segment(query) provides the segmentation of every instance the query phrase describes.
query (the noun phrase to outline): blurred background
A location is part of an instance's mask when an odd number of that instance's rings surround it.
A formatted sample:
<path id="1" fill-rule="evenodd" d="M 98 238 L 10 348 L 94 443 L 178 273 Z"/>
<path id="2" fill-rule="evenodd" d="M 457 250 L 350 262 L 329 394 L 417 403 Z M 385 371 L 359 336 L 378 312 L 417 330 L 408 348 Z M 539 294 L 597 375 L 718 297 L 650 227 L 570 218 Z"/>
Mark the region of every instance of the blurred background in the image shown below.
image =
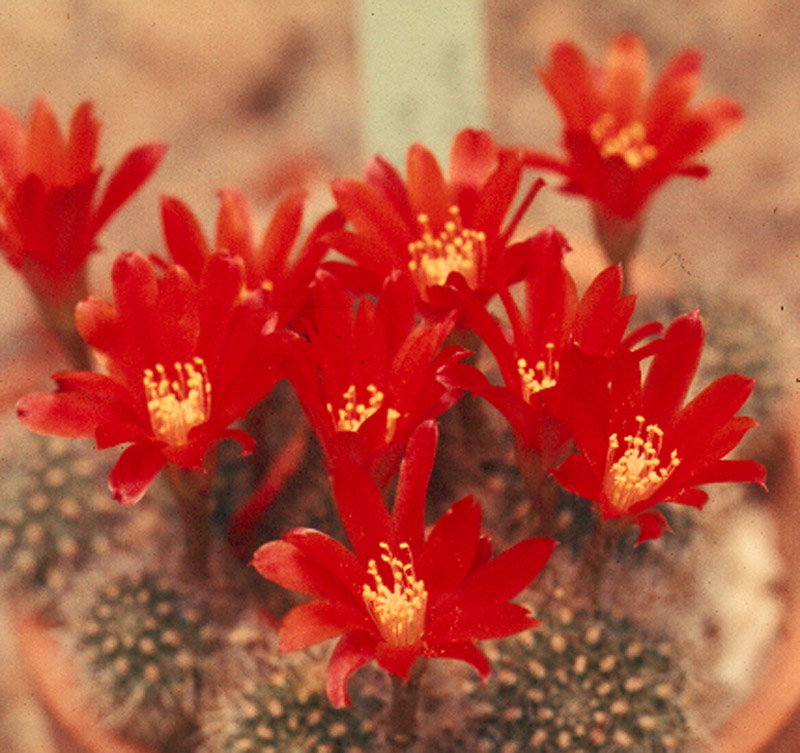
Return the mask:
<path id="1" fill-rule="evenodd" d="M 366 89 L 368 55 L 380 56 L 380 34 L 365 16 L 370 4 L 347 0 L 168 0 L 157 4 L 131 0 L 6 0 L 0 7 L 0 102 L 25 116 L 36 97 L 47 97 L 64 125 L 79 101 L 92 98 L 104 122 L 100 159 L 110 170 L 133 145 L 159 139 L 171 147 L 159 171 L 103 233 L 105 250 L 89 262 L 93 291 L 107 291 L 106 274 L 116 253 L 125 249 L 160 250 L 162 243 L 157 201 L 159 194 L 174 194 L 190 204 L 210 232 L 217 210 L 216 190 L 225 185 L 242 187 L 260 212 L 259 233 L 271 202 L 285 189 L 306 183 L 312 192 L 309 210 L 313 215 L 330 205 L 325 183 L 336 174 L 358 174 L 383 135 L 408 143 L 426 136 L 417 132 L 382 134 L 370 123 Z M 629 0 L 498 0 L 482 3 L 457 0 L 445 3 L 452 18 L 436 31 L 441 40 L 451 31 L 475 80 L 458 85 L 475 94 L 451 129 L 485 124 L 500 142 L 553 150 L 559 141 L 560 121 L 533 71 L 545 61 L 553 41 L 575 39 L 593 60 L 601 60 L 612 37 L 623 30 L 640 34 L 651 54 L 654 73 L 684 47 L 697 47 L 705 53 L 703 86 L 698 101 L 721 94 L 737 97 L 747 114 L 741 128 L 713 146 L 707 156 L 713 174 L 704 184 L 674 179 L 654 199 L 638 264 L 672 280 L 686 277 L 701 287 L 721 286 L 757 303 L 781 329 L 796 330 L 800 316 L 800 85 L 799 4 L 794 0 L 668 0 L 653 4 Z M 14 271 L 0 263 L 0 366 L 12 364 L 24 339 L 39 336 L 34 305 Z M 555 223 L 578 247 L 591 239 L 588 206 L 549 189 L 538 197 L 528 218 L 532 228 Z M 4 664 L 7 692 L 0 700 L 0 724 L 25 723 L 26 700 Z M 412 41 L 405 46 L 410 59 L 422 54 Z M 392 81 L 385 81 L 385 96 L 392 99 Z"/>

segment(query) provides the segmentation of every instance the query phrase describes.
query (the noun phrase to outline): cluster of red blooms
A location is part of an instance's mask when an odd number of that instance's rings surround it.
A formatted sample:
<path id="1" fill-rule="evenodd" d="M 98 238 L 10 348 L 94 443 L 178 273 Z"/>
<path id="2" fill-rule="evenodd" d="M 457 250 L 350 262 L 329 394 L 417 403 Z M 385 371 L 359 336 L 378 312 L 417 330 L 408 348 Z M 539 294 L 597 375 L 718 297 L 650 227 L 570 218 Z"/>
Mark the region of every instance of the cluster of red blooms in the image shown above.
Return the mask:
<path id="1" fill-rule="evenodd" d="M 755 422 L 736 415 L 754 384 L 739 374 L 720 378 L 684 405 L 701 354 L 704 328 L 697 311 L 679 317 L 664 331 L 654 323 L 628 331 L 636 297 L 623 295 L 621 268 L 609 266 L 580 297 L 563 261 L 570 246 L 553 228 L 518 241 L 514 234 L 540 183 L 511 211 L 526 163 L 558 169 L 568 177 L 567 190 L 587 195 L 620 216 L 635 216 L 655 187 L 672 174 L 701 174 L 690 158 L 736 119 L 733 104 L 718 102 L 691 113 L 686 104 L 697 83 L 698 55 L 689 52 L 674 60 L 646 102 L 642 94 L 644 52 L 639 41 L 627 36 L 616 41 L 602 76 L 594 75 L 574 45 L 558 45 L 542 78 L 564 114 L 567 162 L 499 148 L 487 132 L 464 129 L 455 138 L 446 177 L 426 147 L 411 146 L 404 176 L 378 156 L 369 165 L 364 179 L 340 178 L 332 186 L 337 206 L 298 244 L 305 197 L 293 194 L 277 207 L 259 245 L 247 201 L 238 191 L 223 190 L 213 245 L 190 210 L 176 198 L 162 199 L 162 222 L 170 261 L 125 253 L 113 265 L 113 301 L 90 297 L 76 307 L 76 327 L 104 366 L 104 372 L 58 372 L 56 393 L 27 395 L 17 406 L 21 421 L 35 432 L 96 439 L 98 447 L 128 444 L 110 475 L 111 491 L 122 504 L 136 504 L 164 463 L 201 469 L 210 447 L 231 436 L 248 452 L 254 440 L 232 427 L 284 377 L 291 382 L 323 450 L 337 505 L 353 551 L 318 530 L 295 529 L 258 549 L 252 563 L 263 576 L 313 599 L 287 613 L 280 630 L 281 648 L 287 652 L 340 636 L 329 667 L 328 694 L 335 705 L 347 704 L 347 677 L 370 659 L 402 679 L 418 657 L 452 657 L 471 662 L 484 677 L 490 668 L 475 641 L 513 634 L 537 623 L 513 598 L 541 571 L 556 542 L 544 538 L 524 540 L 493 558 L 491 540 L 481 533 L 481 507 L 471 496 L 460 500 L 426 533 L 425 499 L 437 444 L 437 419 L 467 391 L 487 399 L 506 416 L 515 436 L 565 488 L 587 499 L 603 522 L 613 518 L 639 525 L 639 542 L 659 536 L 668 525 L 656 505 L 667 501 L 701 508 L 708 495 L 696 487 L 718 481 L 764 482 L 764 469 L 753 461 L 724 459 Z M 1 242 L 13 264 L 66 279 L 92 249 L 98 228 L 159 162 L 155 146 L 136 151 L 112 179 L 97 210 L 87 208 L 98 172 L 92 166 L 97 130 L 85 105 L 77 111 L 67 151 L 44 105 L 37 106 L 24 151 L 22 132 L 6 125 L 0 159 L 4 177 Z M 456 328 L 471 328 L 494 355 L 504 383 L 492 384 L 447 339 Z M 497 295 L 506 309 L 508 325 L 489 314 L 485 304 Z M 391 513 L 381 494 L 400 469 Z M 509 292 L 515 282 L 524 287 L 522 308 Z M 64 243 L 56 247 L 41 235 L 63 232 Z M 325 261 L 331 247 L 351 262 Z M 58 175 L 45 175 L 43 164 L 58 165 Z"/>

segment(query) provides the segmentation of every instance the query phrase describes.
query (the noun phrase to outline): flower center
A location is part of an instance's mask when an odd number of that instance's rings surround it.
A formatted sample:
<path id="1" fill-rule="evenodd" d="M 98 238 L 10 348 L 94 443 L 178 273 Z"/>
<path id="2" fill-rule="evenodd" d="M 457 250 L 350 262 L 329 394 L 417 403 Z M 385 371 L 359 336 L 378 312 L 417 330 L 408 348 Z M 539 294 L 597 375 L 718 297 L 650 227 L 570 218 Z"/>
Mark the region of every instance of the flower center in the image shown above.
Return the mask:
<path id="1" fill-rule="evenodd" d="M 422 278 L 429 285 L 439 285 L 444 284 L 450 272 L 460 272 L 472 288 L 477 287 L 477 274 L 484 261 L 487 250 L 485 233 L 463 227 L 458 206 L 453 205 L 449 209 L 450 218 L 437 235 L 432 232 L 428 216 L 420 213 L 417 218 L 422 230 L 421 239 L 410 243 L 408 247 L 411 259 L 408 263 L 409 270 Z"/>
<path id="2" fill-rule="evenodd" d="M 330 402 L 326 406 L 332 418 L 337 431 L 343 431 L 356 432 L 367 419 L 379 410 L 382 405 L 385 395 L 373 384 L 367 385 L 366 389 L 369 394 L 367 402 L 357 402 L 357 387 L 352 383 L 343 395 L 344 408 L 335 409 Z M 386 418 L 386 442 L 392 440 L 400 413 L 393 408 L 388 408 Z"/>
<path id="3" fill-rule="evenodd" d="M 604 160 L 614 156 L 621 157 L 630 169 L 637 170 L 657 157 L 658 152 L 655 146 L 647 142 L 647 133 L 642 121 L 634 120 L 621 127 L 617 127 L 616 118 L 610 113 L 606 112 L 597 119 L 590 127 L 590 135 L 595 144 L 600 148 L 600 155 Z"/>
<path id="4" fill-rule="evenodd" d="M 186 444 L 189 431 L 193 428 L 208 421 L 211 409 L 211 387 L 203 358 L 195 357 L 191 363 L 174 363 L 175 379 L 170 380 L 163 365 L 157 363 L 153 369 L 144 369 L 143 382 L 152 429 L 156 437 L 172 446 L 181 446 Z"/>
<path id="5" fill-rule="evenodd" d="M 356 384 L 351 384 L 343 394 L 344 407 L 335 410 L 330 402 L 326 406 L 334 422 L 337 431 L 345 431 L 356 432 L 366 419 L 378 411 L 382 404 L 385 395 L 373 384 L 367 385 L 366 389 L 369 394 L 368 402 L 358 402 Z"/>
<path id="6" fill-rule="evenodd" d="M 533 395 L 556 386 L 559 372 L 559 362 L 554 360 L 554 353 L 555 345 L 551 343 L 546 343 L 546 360 L 539 360 L 533 367 L 529 367 L 525 358 L 518 358 L 517 363 L 517 369 L 520 376 L 524 399 L 529 403 Z"/>
<path id="7" fill-rule="evenodd" d="M 404 562 L 394 555 L 386 542 L 381 542 L 380 547 L 384 552 L 380 559 L 387 564 L 391 571 L 392 581 L 388 586 L 379 574 L 376 561 L 369 560 L 368 571 L 375 581 L 375 589 L 365 584 L 362 590 L 363 599 L 384 640 L 392 646 L 407 646 L 416 643 L 424 631 L 427 600 L 427 593 L 424 582 L 416 578 L 409 544 L 405 542 L 400 543 L 399 548 L 408 561 Z"/>
<path id="8" fill-rule="evenodd" d="M 651 496 L 669 477 L 680 463 L 676 450 L 672 450 L 668 460 L 662 465 L 661 454 L 663 439 L 663 431 L 656 424 L 644 425 L 645 417 L 637 416 L 638 429 L 635 436 L 629 435 L 624 438 L 626 447 L 622 455 L 612 464 L 611 460 L 620 446 L 616 432 L 609 437 L 609 448 L 607 456 L 604 483 L 604 491 L 612 506 L 617 510 L 625 512 L 633 505 Z"/>

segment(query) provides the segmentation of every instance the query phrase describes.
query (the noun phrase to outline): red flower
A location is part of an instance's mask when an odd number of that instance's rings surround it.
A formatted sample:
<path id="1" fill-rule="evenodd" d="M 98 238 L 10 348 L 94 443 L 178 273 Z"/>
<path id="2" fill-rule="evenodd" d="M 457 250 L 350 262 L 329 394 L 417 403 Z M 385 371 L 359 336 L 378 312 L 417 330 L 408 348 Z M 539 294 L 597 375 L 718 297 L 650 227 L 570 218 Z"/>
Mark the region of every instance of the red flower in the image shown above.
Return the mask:
<path id="1" fill-rule="evenodd" d="M 319 239 L 328 233 L 340 229 L 345 219 L 337 212 L 328 213 L 313 229 L 296 255 L 291 254 L 300 233 L 306 193 L 297 192 L 288 196 L 275 209 L 260 244 L 256 245 L 254 223 L 249 203 L 240 191 L 231 188 L 219 191 L 221 204 L 217 219 L 215 249 L 241 257 L 245 266 L 245 291 L 258 293 L 271 308 L 278 312 L 280 326 L 292 319 L 308 300 L 310 283 L 328 246 Z M 173 261 L 185 267 L 194 280 L 199 280 L 207 260 L 212 252 L 196 217 L 186 205 L 176 198 L 163 197 L 161 203 L 162 223 L 168 251 Z"/>
<path id="2" fill-rule="evenodd" d="M 278 356 L 261 330 L 269 331 L 275 322 L 264 324 L 268 314 L 238 305 L 243 275 L 241 260 L 219 254 L 211 256 L 199 285 L 178 265 L 169 266 L 160 278 L 151 262 L 139 253 L 125 253 L 116 260 L 112 273 L 115 303 L 91 297 L 77 305 L 76 322 L 82 336 L 101 356 L 109 375 L 85 371 L 54 374 L 59 389 L 53 394 L 29 394 L 18 403 L 18 416 L 28 428 L 39 433 L 70 437 L 94 437 L 99 448 L 131 442 L 110 473 L 110 487 L 116 499 L 124 504 L 137 503 L 165 462 L 199 469 L 209 445 L 227 437 L 235 438 L 249 452 L 253 440 L 243 432 L 226 428 L 266 395 L 279 377 L 273 366 Z"/>
<path id="3" fill-rule="evenodd" d="M 460 311 L 465 325 L 473 329 L 493 353 L 503 378 L 504 385 L 494 385 L 473 371 L 465 387 L 487 399 L 506 417 L 523 447 L 533 449 L 541 459 L 544 468 L 551 468 L 563 461 L 571 435 L 570 427 L 560 418 L 562 354 L 569 343 L 577 342 L 586 353 L 611 358 L 621 348 L 630 349 L 644 338 L 660 331 L 660 325 L 650 324 L 624 336 L 635 302 L 635 296 L 622 296 L 622 273 L 619 266 L 609 267 L 596 278 L 579 301 L 574 281 L 564 266 L 564 255 L 569 249 L 566 239 L 557 231 L 549 230 L 542 234 L 543 241 L 532 255 L 525 280 L 525 306 L 523 315 L 507 287 L 499 292 L 510 322 L 510 331 L 493 317 L 473 294 L 458 280 L 436 292 L 437 297 Z M 640 358 L 650 351 L 638 350 Z"/>
<path id="4" fill-rule="evenodd" d="M 480 533 L 481 507 L 469 496 L 456 503 L 424 536 L 424 502 L 436 447 L 437 432 L 434 422 L 426 422 L 414 433 L 403 461 L 392 515 L 388 513 L 379 490 L 359 467 L 353 465 L 341 466 L 334 475 L 334 487 L 339 510 L 355 554 L 324 534 L 310 529 L 294 529 L 257 550 L 252 564 L 265 578 L 315 599 L 291 610 L 284 619 L 279 632 L 281 652 L 294 651 L 342 635 L 328 667 L 327 692 L 332 703 L 339 708 L 350 703 L 345 684 L 353 672 L 374 658 L 386 671 L 406 680 L 417 657 L 451 657 L 471 663 L 485 680 L 491 669 L 485 656 L 475 645 L 475 641 L 514 634 L 538 624 L 523 607 L 509 601 L 536 577 L 551 554 L 556 542 L 544 538 L 521 541 L 491 561 L 491 541 Z"/>
<path id="5" fill-rule="evenodd" d="M 521 180 L 521 161 L 518 155 L 500 152 L 488 132 L 465 129 L 456 136 L 451 153 L 448 179 L 444 177 L 434 155 L 421 144 L 413 144 L 408 151 L 405 182 L 393 166 L 377 155 L 367 167 L 365 182 L 344 177 L 334 181 L 332 188 L 339 207 L 355 229 L 332 234 L 329 239 L 332 246 L 355 262 L 357 266 L 332 263 L 331 268 L 354 289 L 378 292 L 384 278 L 394 269 L 411 272 L 423 301 L 427 299 L 427 286 L 444 284 L 451 271 L 461 274 L 469 286 L 488 299 L 503 285 L 520 279 L 531 241 L 510 244 L 511 236 L 540 186 L 536 184 L 513 217 L 505 221 Z"/>
<path id="6" fill-rule="evenodd" d="M 692 110 L 688 104 L 700 83 L 701 54 L 693 50 L 683 51 L 668 64 L 648 96 L 645 87 L 649 61 L 642 41 L 634 35 L 621 35 L 612 42 L 604 67 L 591 66 L 577 46 L 567 41 L 553 47 L 549 66 L 538 71 L 540 78 L 559 109 L 564 123 L 563 145 L 567 153 L 564 158 L 533 152 L 527 152 L 526 164 L 560 172 L 568 179 L 562 190 L 587 197 L 608 212 L 622 218 L 633 219 L 640 213 L 651 195 L 665 180 L 674 175 L 705 177 L 709 172 L 707 167 L 693 161 L 712 142 L 736 126 L 742 118 L 742 111 L 737 102 L 729 98 L 716 98 Z"/>
<path id="7" fill-rule="evenodd" d="M 33 108 L 27 129 L 14 112 L 5 108 L 0 109 L 0 247 L 11 265 L 20 270 L 39 297 L 53 302 L 75 297 L 75 288 L 88 254 L 97 249 L 96 236 L 106 223 L 145 181 L 160 163 L 165 151 L 162 144 L 149 144 L 136 148 L 127 155 L 108 181 L 101 199 L 95 204 L 94 199 L 101 170 L 95 163 L 100 127 L 90 102 L 81 103 L 72 117 L 69 136 L 65 139 L 50 107 L 45 100 L 39 100 Z"/>
<path id="8" fill-rule="evenodd" d="M 356 312 L 356 300 L 334 276 L 321 270 L 315 282 L 313 304 L 307 326 L 310 342 L 298 337 L 290 337 L 287 348 L 286 371 L 325 453 L 329 468 L 333 470 L 344 457 L 365 466 L 378 484 L 384 485 L 395 471 L 408 437 L 422 421 L 437 417 L 458 400 L 463 392 L 452 385 L 452 379 L 467 351 L 441 346 L 454 325 L 453 315 L 417 324 L 417 299 L 413 284 L 407 275 L 396 272 L 388 277 L 376 306 L 370 299 L 360 298 Z"/>
<path id="9" fill-rule="evenodd" d="M 568 413 L 579 454 L 570 456 L 555 474 L 558 481 L 570 491 L 595 502 L 603 519 L 628 518 L 640 524 L 639 542 L 660 536 L 668 526 L 662 514 L 653 507 L 667 501 L 703 508 L 709 494 L 695 487 L 709 483 L 737 481 L 765 484 L 765 469 L 754 461 L 723 459 L 737 446 L 744 434 L 756 425 L 754 419 L 735 415 L 752 391 L 754 381 L 734 373 L 716 380 L 686 405 L 682 406 L 698 366 L 704 338 L 703 326 L 697 311 L 678 318 L 669 326 L 642 385 L 638 360 L 631 356 L 615 358 L 610 370 L 596 369 L 590 357 L 573 347 L 567 357 L 575 360 L 569 369 Z"/>

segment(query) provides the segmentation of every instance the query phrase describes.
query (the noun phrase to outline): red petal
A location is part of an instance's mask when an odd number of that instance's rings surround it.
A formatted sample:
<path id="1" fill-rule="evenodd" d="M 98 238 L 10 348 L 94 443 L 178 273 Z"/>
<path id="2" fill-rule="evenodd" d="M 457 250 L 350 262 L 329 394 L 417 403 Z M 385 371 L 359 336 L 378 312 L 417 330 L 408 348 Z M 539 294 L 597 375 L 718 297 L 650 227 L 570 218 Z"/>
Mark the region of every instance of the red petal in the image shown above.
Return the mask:
<path id="1" fill-rule="evenodd" d="M 438 427 L 434 421 L 426 421 L 415 430 L 408 443 L 400 468 L 399 477 L 392 514 L 393 532 L 393 544 L 398 545 L 402 542 L 407 542 L 415 556 L 420 552 L 423 543 L 425 508 L 429 480 L 433 467 L 438 438 Z"/>
<path id="2" fill-rule="evenodd" d="M 762 464 L 755 461 L 743 460 L 720 460 L 692 477 L 693 483 L 699 485 L 724 482 L 756 483 L 766 490 L 766 470 Z"/>
<path id="3" fill-rule="evenodd" d="M 309 528 L 295 528 L 284 534 L 282 539 L 295 546 L 304 554 L 313 561 L 326 563 L 329 570 L 336 573 L 336 577 L 348 588 L 359 602 L 362 597 L 362 590 L 365 580 L 365 571 L 353 554 L 339 542 L 323 533 Z"/>
<path id="4" fill-rule="evenodd" d="M 204 264 L 210 252 L 207 242 L 197 219 L 188 206 L 176 198 L 164 196 L 161 199 L 161 212 L 162 226 L 166 245 L 171 258 L 174 262 L 183 266 L 195 281 L 199 282 Z"/>
<path id="5" fill-rule="evenodd" d="M 16 185 L 22 180 L 23 172 L 26 168 L 24 164 L 27 138 L 24 127 L 15 112 L 5 107 L 0 107 L 0 169 L 7 183 L 12 186 Z"/>
<path id="6" fill-rule="evenodd" d="M 367 184 L 377 189 L 392 205 L 400 217 L 411 227 L 416 226 L 416 219 L 409 203 L 407 189 L 397 169 L 379 155 L 375 155 L 368 164 L 365 170 L 365 179 Z"/>
<path id="7" fill-rule="evenodd" d="M 573 341 L 587 352 L 605 355 L 611 355 L 619 346 L 632 313 L 635 300 L 632 296 L 621 300 L 622 286 L 622 268 L 616 265 L 606 269 L 595 278 L 581 299 L 577 312 L 573 328 Z"/>
<path id="8" fill-rule="evenodd" d="M 333 181 L 331 188 L 339 208 L 353 225 L 359 234 L 378 246 L 387 246 L 394 252 L 407 253 L 408 243 L 413 239 L 408 228 L 391 204 L 382 197 L 373 187 L 354 179 L 340 178 Z"/>
<path id="9" fill-rule="evenodd" d="M 440 594 L 451 593 L 461 585 L 473 565 L 479 540 L 482 514 L 480 506 L 473 497 L 469 496 L 457 502 L 439 519 L 430 532 L 420 557 L 417 562 L 418 572 L 433 600 Z"/>
<path id="10" fill-rule="evenodd" d="M 456 135 L 450 152 L 449 171 L 449 180 L 453 195 L 452 199 L 454 203 L 459 204 L 458 195 L 463 189 L 470 189 L 475 192 L 480 191 L 498 165 L 498 149 L 492 137 L 487 131 L 472 129 L 464 129 Z"/>
<path id="11" fill-rule="evenodd" d="M 366 613 L 347 604 L 324 602 L 310 602 L 296 607 L 289 611 L 283 619 L 279 632 L 279 645 L 281 654 L 304 649 L 353 630 L 368 630 L 372 624 Z"/>
<path id="12" fill-rule="evenodd" d="M 413 330 L 417 320 L 417 293 L 415 284 L 409 275 L 398 270 L 394 270 L 391 274 L 387 276 L 377 303 L 377 314 L 386 332 L 387 348 L 389 354 L 396 352 L 403 342 Z"/>
<path id="13" fill-rule="evenodd" d="M 342 230 L 333 232 L 326 236 L 326 241 L 330 247 L 355 262 L 357 266 L 331 261 L 324 263 L 323 268 L 334 273 L 352 292 L 369 292 L 377 294 L 380 290 L 382 281 L 398 264 L 389 247 L 352 232 Z"/>
<path id="14" fill-rule="evenodd" d="M 700 69 L 702 58 L 701 53 L 695 50 L 686 50 L 673 58 L 663 70 L 652 90 L 647 103 L 644 123 L 648 136 L 652 143 L 659 144 L 662 134 L 668 132 L 677 120 L 684 117 L 686 108 L 700 83 Z"/>
<path id="15" fill-rule="evenodd" d="M 559 484 L 569 491 L 585 499 L 599 501 L 602 491 L 600 480 L 595 474 L 584 456 L 575 454 L 569 456 L 566 460 L 553 474 Z"/>
<path id="16" fill-rule="evenodd" d="M 374 658 L 376 646 L 376 639 L 365 632 L 353 632 L 345 635 L 338 643 L 331 657 L 328 667 L 326 685 L 327 695 L 332 705 L 336 708 L 343 708 L 351 704 L 351 700 L 346 688 L 347 681 L 354 672 L 369 662 Z"/>
<path id="17" fill-rule="evenodd" d="M 670 424 L 683 403 L 698 366 L 703 345 L 704 335 L 703 325 L 698 312 L 695 311 L 675 319 L 665 332 L 660 350 L 654 357 L 644 382 L 642 390 L 643 410 L 648 422 L 657 423 L 663 430 Z"/>
<path id="18" fill-rule="evenodd" d="M 449 219 L 448 211 L 450 204 L 447 186 L 436 158 L 427 148 L 420 144 L 414 144 L 408 149 L 406 167 L 406 175 L 410 204 L 415 215 L 422 214 L 427 215 L 431 226 L 435 231 L 442 227 Z"/>
<path id="19" fill-rule="evenodd" d="M 647 53 L 641 39 L 633 35 L 623 34 L 613 40 L 606 59 L 604 73 L 605 94 L 609 111 L 617 117 L 617 122 L 621 125 L 641 117 L 643 105 L 643 92 L 649 64 Z"/>
<path id="20" fill-rule="evenodd" d="M 221 202 L 217 218 L 215 241 L 215 250 L 242 257 L 247 268 L 252 269 L 254 265 L 255 248 L 253 239 L 254 225 L 249 203 L 243 193 L 235 188 L 221 189 L 218 193 Z"/>
<path id="21" fill-rule="evenodd" d="M 462 660 L 472 665 L 478 672 L 483 683 L 487 680 L 491 672 L 491 665 L 483 652 L 471 643 L 451 643 L 449 644 L 440 644 L 428 647 L 425 655 L 431 658 L 448 658 Z"/>
<path id="22" fill-rule="evenodd" d="M 89 175 L 93 171 L 100 128 L 100 123 L 94 116 L 92 103 L 87 101 L 80 104 L 73 115 L 70 126 L 70 132 L 68 146 L 69 170 L 71 174 L 71 182 L 77 182 Z"/>
<path id="23" fill-rule="evenodd" d="M 671 532 L 668 522 L 661 512 L 657 510 L 652 510 L 637 516 L 637 522 L 639 525 L 640 533 L 635 546 L 638 546 L 646 541 L 661 537 L 664 531 Z"/>
<path id="24" fill-rule="evenodd" d="M 47 393 L 35 393 L 27 395 L 18 401 L 16 408 L 18 417 L 24 426 L 35 433 L 72 438 L 92 437 L 100 424 L 120 418 L 120 411 L 110 402 L 90 393 L 66 392 L 53 394 Z"/>
<path id="25" fill-rule="evenodd" d="M 380 667 L 405 681 L 408 679 L 412 668 L 417 659 L 423 655 L 424 647 L 419 644 L 408 646 L 393 646 L 384 642 L 378 642 L 375 652 L 375 658 Z"/>
<path id="26" fill-rule="evenodd" d="M 340 563 L 339 559 L 326 560 L 311 557 L 295 545 L 285 540 L 267 542 L 255 552 L 251 565 L 265 578 L 278 584 L 287 589 L 319 599 L 330 601 L 347 603 L 352 605 L 356 603 L 350 584 L 342 581 L 339 577 L 338 567 Z M 350 574 L 345 571 L 346 580 Z"/>
<path id="27" fill-rule="evenodd" d="M 39 99 L 34 105 L 29 121 L 28 138 L 28 171 L 50 182 L 64 185 L 70 182 L 67 168 L 66 155 L 66 146 L 58 123 L 50 105 L 43 99 Z"/>
<path id="28" fill-rule="evenodd" d="M 426 637 L 433 643 L 456 643 L 505 637 L 528 629 L 538 624 L 531 616 L 527 608 L 520 605 L 503 601 L 487 601 L 477 602 L 471 601 L 467 603 L 460 603 L 458 609 L 449 609 L 445 603 L 426 628 Z"/>
<path id="29" fill-rule="evenodd" d="M 539 76 L 548 92 L 558 106 L 567 129 L 582 130 L 588 129 L 601 112 L 601 108 L 596 85 L 596 77 L 582 51 L 571 42 L 560 42 L 552 48 L 549 67 L 540 69 Z"/>
<path id="30" fill-rule="evenodd" d="M 754 380 L 735 374 L 730 374 L 716 380 L 702 391 L 678 413 L 668 437 L 669 442 L 678 449 L 685 447 L 694 450 L 701 450 L 710 437 L 726 425 L 748 398 L 754 386 Z"/>
<path id="31" fill-rule="evenodd" d="M 295 192 L 284 199 L 276 208 L 266 230 L 255 261 L 255 279 L 260 283 L 267 279 L 276 284 L 284 279 L 289 256 L 300 232 L 303 217 L 306 194 L 302 192 Z"/>
<path id="32" fill-rule="evenodd" d="M 384 501 L 375 483 L 363 469 L 351 463 L 341 463 L 332 473 L 335 498 L 342 522 L 355 552 L 361 562 L 365 564 L 379 556 L 381 542 L 389 543 L 391 539 L 392 522 Z"/>
<path id="33" fill-rule="evenodd" d="M 153 143 L 136 148 L 126 156 L 112 175 L 107 185 L 101 201 L 94 214 L 93 223 L 96 233 L 108 220 L 138 189 L 150 176 L 158 166 L 166 153 L 166 146 L 158 143 Z"/>
<path id="34" fill-rule="evenodd" d="M 109 487 L 115 500 L 126 506 L 134 505 L 142 498 L 155 477 L 166 462 L 158 445 L 151 443 L 135 443 L 124 451 L 111 471 L 109 477 Z"/>
<path id="35" fill-rule="evenodd" d="M 684 489 L 670 501 L 675 503 L 693 507 L 697 509 L 702 509 L 708 500 L 709 496 L 705 491 L 698 489 Z"/>
<path id="36" fill-rule="evenodd" d="M 514 597 L 535 579 L 550 557 L 557 542 L 547 538 L 535 538 L 519 542 L 470 574 L 458 590 L 457 597 L 459 601 L 467 602 L 494 601 L 505 601 Z"/>

